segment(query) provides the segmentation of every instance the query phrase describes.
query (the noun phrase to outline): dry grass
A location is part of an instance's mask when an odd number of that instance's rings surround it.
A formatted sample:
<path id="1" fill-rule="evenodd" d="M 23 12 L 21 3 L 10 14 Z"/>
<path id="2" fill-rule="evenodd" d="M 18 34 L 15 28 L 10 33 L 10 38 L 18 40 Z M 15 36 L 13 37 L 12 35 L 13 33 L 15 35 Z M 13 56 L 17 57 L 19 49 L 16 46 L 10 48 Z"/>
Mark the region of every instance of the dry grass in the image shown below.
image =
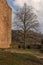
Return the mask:
<path id="1" fill-rule="evenodd" d="M 18 53 L 14 53 L 2 51 L 0 51 L 0 65 L 43 65 L 42 61 L 43 62 L 43 61 L 40 60 L 40 59 L 30 54 L 25 55 L 27 54 Z"/>

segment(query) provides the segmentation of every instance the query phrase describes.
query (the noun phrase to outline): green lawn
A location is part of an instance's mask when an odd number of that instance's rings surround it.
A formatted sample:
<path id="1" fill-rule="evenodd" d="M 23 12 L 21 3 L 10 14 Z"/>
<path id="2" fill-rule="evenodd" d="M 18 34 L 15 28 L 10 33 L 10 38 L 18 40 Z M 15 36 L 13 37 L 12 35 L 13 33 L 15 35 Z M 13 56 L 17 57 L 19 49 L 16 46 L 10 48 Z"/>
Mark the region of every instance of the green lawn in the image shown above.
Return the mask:
<path id="1" fill-rule="evenodd" d="M 13 53 L 2 51 L 0 51 L 0 65 L 43 65 L 42 61 L 43 62 L 43 61 L 40 60 L 40 59 L 30 54 L 25 54 L 17 53 Z"/>

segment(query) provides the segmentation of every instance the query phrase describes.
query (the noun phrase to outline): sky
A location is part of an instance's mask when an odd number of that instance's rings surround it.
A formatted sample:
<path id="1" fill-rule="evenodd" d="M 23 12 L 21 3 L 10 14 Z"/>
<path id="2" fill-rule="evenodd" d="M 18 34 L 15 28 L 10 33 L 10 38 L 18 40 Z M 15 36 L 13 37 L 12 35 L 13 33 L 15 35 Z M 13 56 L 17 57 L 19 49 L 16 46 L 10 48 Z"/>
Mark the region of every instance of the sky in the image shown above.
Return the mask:
<path id="1" fill-rule="evenodd" d="M 33 6 L 33 8 L 34 8 L 37 14 L 40 25 L 40 30 L 43 33 L 43 0 L 7 0 L 8 4 L 12 8 L 12 11 L 15 11 L 24 5 L 25 1 L 27 3 L 27 5 Z M 12 12 L 12 20 L 14 18 L 14 15 L 13 12 Z M 13 25 L 12 25 L 12 28 L 13 28 Z M 13 21 L 13 20 L 12 21 Z"/>

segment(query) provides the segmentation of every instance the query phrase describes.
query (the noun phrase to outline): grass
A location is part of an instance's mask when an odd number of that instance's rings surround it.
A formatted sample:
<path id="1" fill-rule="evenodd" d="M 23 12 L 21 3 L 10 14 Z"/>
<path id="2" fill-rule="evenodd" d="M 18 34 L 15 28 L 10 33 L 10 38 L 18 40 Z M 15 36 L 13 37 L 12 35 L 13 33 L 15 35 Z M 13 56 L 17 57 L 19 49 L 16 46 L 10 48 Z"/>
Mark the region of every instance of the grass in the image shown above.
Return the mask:
<path id="1" fill-rule="evenodd" d="M 0 65 L 43 65 L 42 61 L 43 62 L 43 61 L 40 60 L 40 59 L 30 54 L 24 54 L 18 53 L 14 53 L 2 51 L 0 51 Z"/>
<path id="2" fill-rule="evenodd" d="M 31 51 L 40 51 L 40 49 L 29 48 L 31 49 L 25 49 L 25 50 L 33 52 Z"/>

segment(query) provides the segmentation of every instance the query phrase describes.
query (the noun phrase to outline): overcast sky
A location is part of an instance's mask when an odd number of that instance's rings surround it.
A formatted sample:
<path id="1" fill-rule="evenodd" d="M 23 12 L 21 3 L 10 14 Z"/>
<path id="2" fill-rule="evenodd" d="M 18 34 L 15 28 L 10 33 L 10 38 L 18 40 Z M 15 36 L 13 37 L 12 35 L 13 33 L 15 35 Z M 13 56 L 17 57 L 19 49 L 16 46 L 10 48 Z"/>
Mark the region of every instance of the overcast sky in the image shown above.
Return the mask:
<path id="1" fill-rule="evenodd" d="M 12 9 L 14 11 L 15 11 L 24 5 L 25 1 L 27 4 L 28 5 L 32 5 L 33 7 L 37 13 L 38 18 L 40 23 L 40 29 L 43 33 L 43 0 L 17 0 L 11 1 L 13 0 L 7 0 L 7 1 L 9 5 Z M 14 18 L 14 15 L 13 16 Z M 12 28 L 13 28 L 13 27 L 12 26 Z"/>

